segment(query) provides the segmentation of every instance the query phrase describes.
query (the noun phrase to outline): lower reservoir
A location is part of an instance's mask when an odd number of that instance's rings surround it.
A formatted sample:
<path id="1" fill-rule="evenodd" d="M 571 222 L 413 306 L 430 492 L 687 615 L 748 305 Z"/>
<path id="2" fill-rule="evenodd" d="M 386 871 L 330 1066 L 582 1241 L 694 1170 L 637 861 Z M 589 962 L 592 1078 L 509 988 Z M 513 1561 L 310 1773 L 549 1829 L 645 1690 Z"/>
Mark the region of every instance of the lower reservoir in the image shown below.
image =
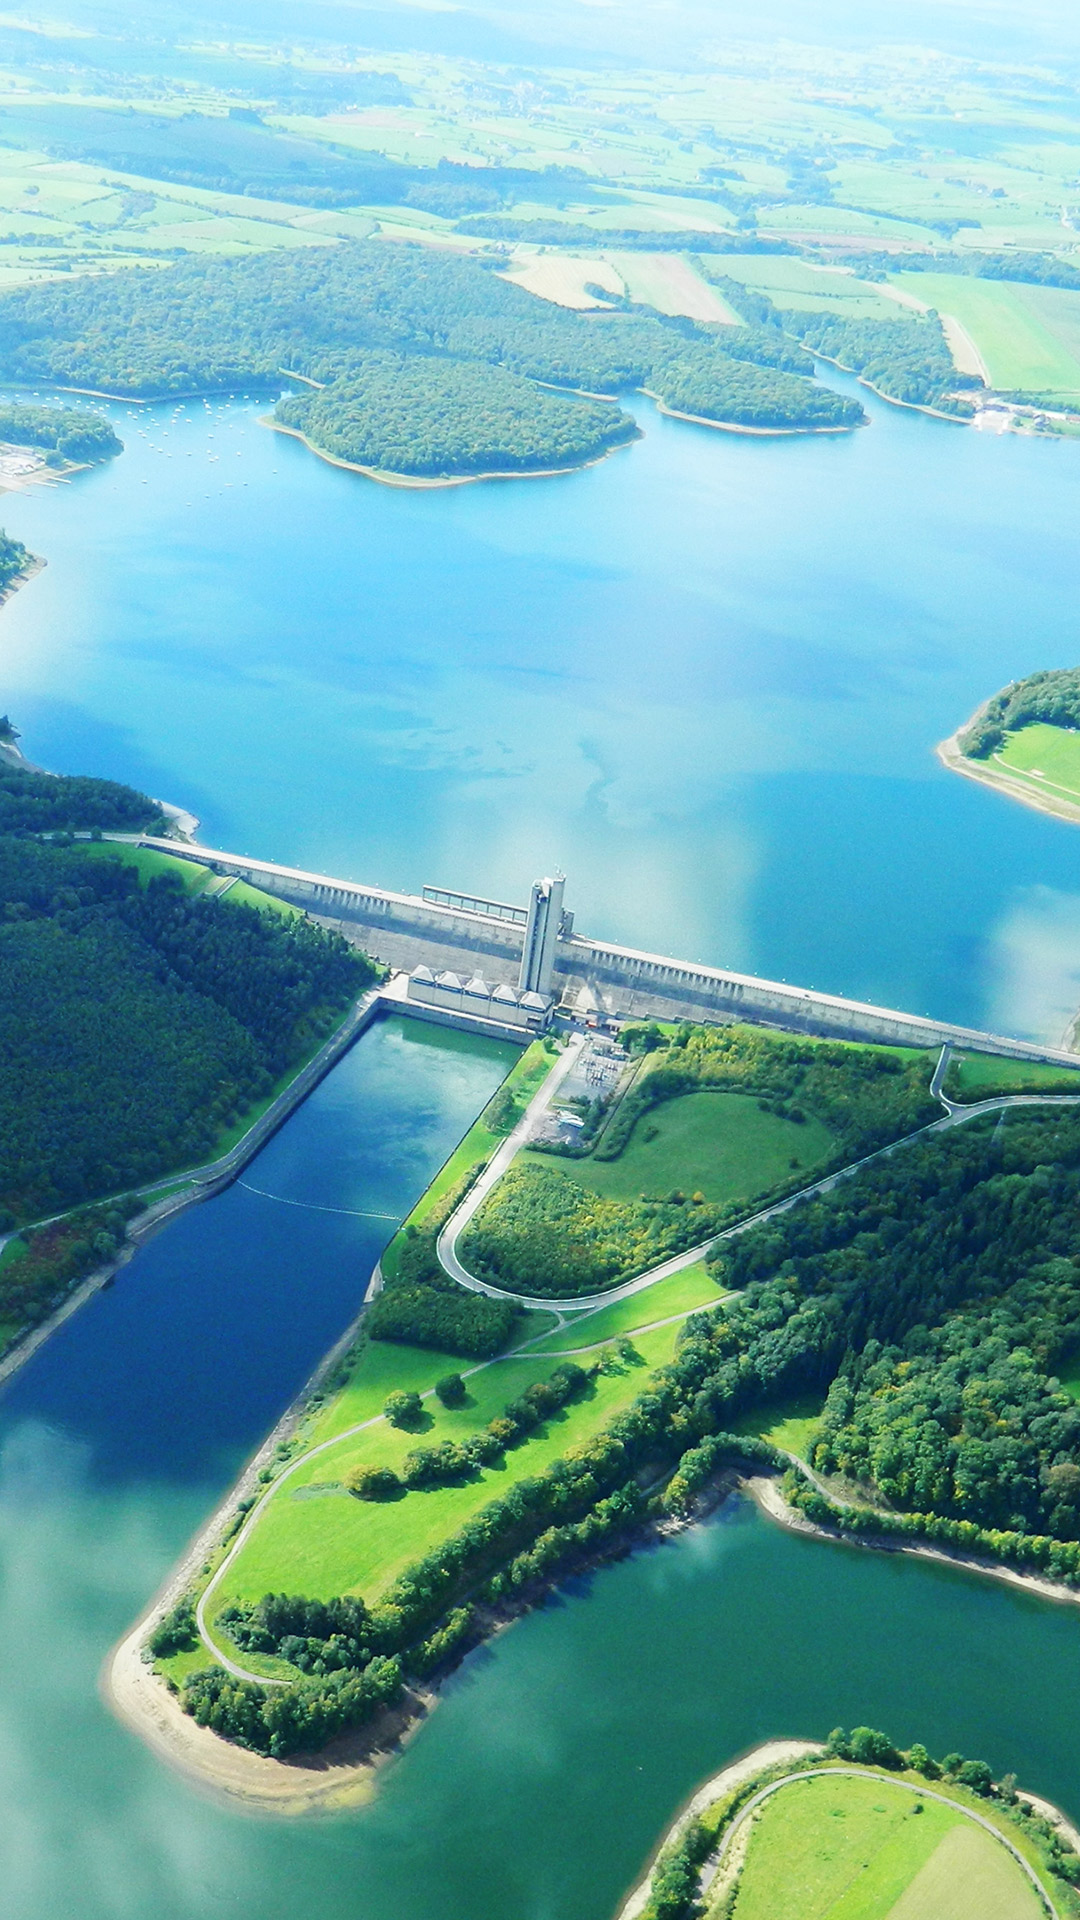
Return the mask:
<path id="1" fill-rule="evenodd" d="M 1080 1814 L 1075 1758 L 1080 1709 L 1080 1612 L 947 1567 L 807 1541 L 781 1532 L 736 1500 L 710 1523 L 577 1584 L 468 1660 L 412 1743 L 384 1774 L 374 1803 L 348 1815 L 294 1822 L 255 1818 L 201 1797 L 116 1723 L 95 1695 L 96 1678 L 109 1647 L 139 1612 L 224 1487 L 354 1312 L 377 1249 L 499 1081 L 514 1049 L 390 1020 L 370 1032 L 227 1194 L 181 1218 L 41 1350 L 0 1399 L 0 1883 L 11 1920 L 288 1920 L 305 1911 L 327 1920 L 606 1920 L 680 1800 L 735 1752 L 773 1733 L 813 1736 L 863 1720 L 938 1751 L 960 1748 Z"/>

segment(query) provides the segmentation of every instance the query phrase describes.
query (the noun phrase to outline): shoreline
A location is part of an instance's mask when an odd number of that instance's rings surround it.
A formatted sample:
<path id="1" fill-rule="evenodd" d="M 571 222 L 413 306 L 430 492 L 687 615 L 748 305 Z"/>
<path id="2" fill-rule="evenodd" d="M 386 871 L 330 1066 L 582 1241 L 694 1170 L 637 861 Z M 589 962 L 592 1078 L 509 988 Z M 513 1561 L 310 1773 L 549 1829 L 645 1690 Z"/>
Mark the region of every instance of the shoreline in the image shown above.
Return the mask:
<path id="1" fill-rule="evenodd" d="M 257 424 L 301 441 L 316 457 L 338 468 L 359 474 L 385 486 L 422 491 L 443 489 L 487 481 L 524 480 L 561 476 L 579 472 L 598 465 L 604 460 L 643 437 L 640 429 L 622 441 L 587 459 L 565 466 L 552 469 L 497 471 L 439 477 L 406 476 L 348 461 L 321 448 L 300 430 L 289 427 L 267 415 L 259 415 Z"/>
<path id="2" fill-rule="evenodd" d="M 854 432 L 869 423 L 866 419 L 848 426 L 816 426 L 781 428 L 773 427 L 758 427 L 738 423 L 721 421 L 704 416 L 699 416 L 670 407 L 653 391 L 644 387 L 639 390 L 653 401 L 660 413 L 668 417 L 711 428 L 718 431 L 749 437 L 799 437 L 842 434 Z"/>
<path id="3" fill-rule="evenodd" d="M 1036 811 L 1069 824 L 1080 824 L 1080 805 L 1061 797 L 1041 793 L 989 762 L 976 762 L 964 754 L 960 744 L 961 738 L 977 720 L 985 707 L 985 703 L 951 736 L 937 745 L 933 751 L 944 768 L 989 788 Z"/>
<path id="4" fill-rule="evenodd" d="M 987 1576 L 1030 1593 L 1040 1599 L 1080 1606 L 1080 1591 L 1043 1575 L 1028 1573 L 1002 1562 L 963 1553 L 926 1541 L 885 1534 L 868 1536 L 822 1526 L 791 1506 L 784 1498 L 774 1477 L 764 1474 L 754 1474 L 738 1480 L 738 1489 L 749 1497 L 764 1515 L 787 1530 L 823 1542 L 880 1553 L 902 1554 L 929 1560 L 968 1572 Z"/>
<path id="5" fill-rule="evenodd" d="M 722 1796 L 771 1766 L 824 1753 L 824 1743 L 795 1739 L 777 1738 L 763 1742 L 746 1751 L 698 1787 L 666 1830 L 651 1855 L 645 1872 L 616 1910 L 615 1920 L 636 1920 L 646 1905 L 653 1875 L 661 1852 L 697 1817 Z"/>
<path id="6" fill-rule="evenodd" d="M 679 1839 L 693 1819 L 704 1815 L 733 1790 L 759 1780 L 758 1790 L 731 1812 L 713 1836 L 712 1850 L 699 1875 L 701 1898 L 713 1898 L 721 1874 L 728 1876 L 728 1889 L 737 1882 L 756 1810 L 768 1797 L 799 1781 L 835 1774 L 873 1780 L 884 1777 L 876 1766 L 847 1763 L 831 1757 L 823 1742 L 776 1739 L 761 1743 L 700 1786 L 665 1831 L 653 1852 L 644 1876 L 616 1910 L 615 1920 L 637 1920 L 649 1901 L 656 1868 L 664 1852 Z M 992 1822 L 984 1812 L 946 1794 L 944 1779 L 934 1786 L 907 1773 L 895 1783 L 929 1800 L 945 1802 L 974 1821 L 1000 1842 L 1021 1867 L 1034 1888 L 1045 1912 L 1059 1920 L 1047 1883 L 1048 1864 L 1042 1857 L 1037 1869 L 1008 1831 L 1008 1817 Z M 1058 1806 L 1019 1787 L 1016 1797 L 1022 1810 L 1040 1812 L 1066 1843 L 1075 1849 L 1080 1833 Z M 760 1778 L 793 1761 L 795 1770 L 770 1781 Z M 818 1760 L 821 1764 L 807 1768 L 797 1763 Z"/>
<path id="7" fill-rule="evenodd" d="M 239 1502 L 260 1489 L 259 1473 L 272 1463 L 277 1446 L 292 1435 L 307 1411 L 310 1399 L 356 1339 L 372 1290 L 369 1282 L 358 1313 L 319 1364 L 186 1547 L 136 1621 L 107 1654 L 99 1674 L 98 1694 L 114 1716 L 207 1797 L 253 1814 L 298 1816 L 339 1811 L 365 1803 L 372 1797 L 378 1772 L 422 1723 L 436 1696 L 410 1687 L 397 1707 L 385 1709 L 364 1727 L 338 1736 L 319 1751 L 274 1759 L 243 1748 L 198 1725 L 141 1654 L 147 1635 L 195 1578 L 209 1555 L 218 1549 Z"/>

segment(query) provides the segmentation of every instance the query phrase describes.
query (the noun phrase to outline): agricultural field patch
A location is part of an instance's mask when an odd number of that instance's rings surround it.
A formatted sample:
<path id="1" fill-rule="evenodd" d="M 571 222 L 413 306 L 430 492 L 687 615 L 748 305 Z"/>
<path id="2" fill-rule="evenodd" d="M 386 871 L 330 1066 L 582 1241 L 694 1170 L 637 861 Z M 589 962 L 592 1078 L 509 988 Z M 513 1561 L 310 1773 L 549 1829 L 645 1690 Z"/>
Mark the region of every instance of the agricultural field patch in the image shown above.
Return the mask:
<path id="1" fill-rule="evenodd" d="M 609 257 L 625 285 L 628 296 L 634 302 L 646 304 L 665 314 L 684 315 L 697 320 L 728 325 L 741 325 L 740 318 L 714 287 L 710 286 L 687 257 L 676 254 L 656 254 L 616 251 Z"/>
<path id="2" fill-rule="evenodd" d="M 985 280 L 958 274 L 896 274 L 895 283 L 945 314 L 955 317 L 969 334 L 985 364 L 994 389 L 1068 395 L 1080 393 L 1080 292 Z"/>

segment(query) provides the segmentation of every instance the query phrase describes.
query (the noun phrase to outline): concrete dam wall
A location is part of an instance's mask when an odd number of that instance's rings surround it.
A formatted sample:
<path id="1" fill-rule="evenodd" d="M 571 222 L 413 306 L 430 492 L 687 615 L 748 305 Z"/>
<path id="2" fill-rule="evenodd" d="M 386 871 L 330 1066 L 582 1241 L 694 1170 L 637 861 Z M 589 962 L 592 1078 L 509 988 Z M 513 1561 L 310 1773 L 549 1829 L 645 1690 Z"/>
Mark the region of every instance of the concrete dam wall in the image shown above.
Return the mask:
<path id="1" fill-rule="evenodd" d="M 572 917 L 563 913 L 549 943 L 552 957 L 550 987 L 563 1012 L 665 1019 L 740 1020 L 813 1035 L 923 1047 L 952 1045 L 1023 1059 L 1078 1065 L 1077 1056 L 1062 1047 L 1043 1046 L 688 961 L 682 961 L 592 939 L 573 931 Z M 517 986 L 526 939 L 527 910 L 434 889 L 417 896 L 354 883 L 203 847 L 144 837 L 140 842 L 239 877 L 306 910 L 395 969 L 475 970 L 497 985 Z"/>

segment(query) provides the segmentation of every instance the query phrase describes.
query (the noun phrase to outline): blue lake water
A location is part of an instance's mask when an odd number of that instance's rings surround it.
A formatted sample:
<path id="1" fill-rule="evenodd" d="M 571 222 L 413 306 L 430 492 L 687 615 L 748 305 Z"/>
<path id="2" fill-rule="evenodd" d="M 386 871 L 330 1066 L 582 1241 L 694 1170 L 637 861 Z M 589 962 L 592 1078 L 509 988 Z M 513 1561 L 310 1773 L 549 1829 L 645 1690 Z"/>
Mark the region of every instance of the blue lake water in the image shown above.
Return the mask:
<path id="1" fill-rule="evenodd" d="M 1080 451 L 1066 444 L 982 437 L 875 405 L 873 429 L 846 440 L 754 443 L 643 416 L 644 442 L 564 482 L 392 493 L 331 469 L 257 425 L 255 402 L 112 411 L 129 449 L 110 469 L 3 502 L 0 518 L 50 564 L 0 615 L 0 695 L 42 763 L 130 778 L 201 813 L 206 837 L 241 849 L 413 888 L 431 880 L 520 897 L 534 871 L 563 860 L 580 920 L 589 930 L 963 1018 L 1056 1037 L 1079 998 L 1080 885 L 1072 832 L 939 771 L 930 749 L 993 687 L 1038 665 L 1074 662 L 1069 561 L 1080 496 Z M 470 1659 L 366 1809 L 326 1821 L 260 1822 L 201 1798 L 112 1720 L 95 1693 L 99 1666 L 248 1454 L 355 1311 L 375 1253 L 504 1072 L 509 1050 L 391 1021 L 367 1035 L 233 1189 L 162 1233 L 0 1395 L 0 1907 L 17 1920 L 294 1920 L 606 1920 L 676 1806 L 701 1777 L 759 1738 L 861 1721 L 985 1757 L 1079 1813 L 1080 1616 L 971 1575 L 788 1537 L 743 1507 L 575 1587 Z"/>
<path id="2" fill-rule="evenodd" d="M 991 691 L 1018 674 L 1076 659 L 1074 532 L 1080 518 L 1080 450 L 1072 442 L 981 435 L 868 400 L 873 426 L 849 437 L 754 441 L 664 419 L 642 400 L 643 442 L 574 477 L 428 491 L 390 490 L 329 466 L 257 423 L 266 401 L 109 409 L 128 450 L 113 465 L 51 490 L 7 497 L 2 521 L 50 562 L 0 618 L 0 691 L 42 763 L 127 777 L 196 810 L 211 843 L 412 890 L 430 882 L 522 900 L 534 875 L 562 862 L 579 925 L 594 934 L 957 1019 L 1057 1040 L 1080 999 L 1080 844 L 1074 831 L 941 771 L 931 751 Z"/>

